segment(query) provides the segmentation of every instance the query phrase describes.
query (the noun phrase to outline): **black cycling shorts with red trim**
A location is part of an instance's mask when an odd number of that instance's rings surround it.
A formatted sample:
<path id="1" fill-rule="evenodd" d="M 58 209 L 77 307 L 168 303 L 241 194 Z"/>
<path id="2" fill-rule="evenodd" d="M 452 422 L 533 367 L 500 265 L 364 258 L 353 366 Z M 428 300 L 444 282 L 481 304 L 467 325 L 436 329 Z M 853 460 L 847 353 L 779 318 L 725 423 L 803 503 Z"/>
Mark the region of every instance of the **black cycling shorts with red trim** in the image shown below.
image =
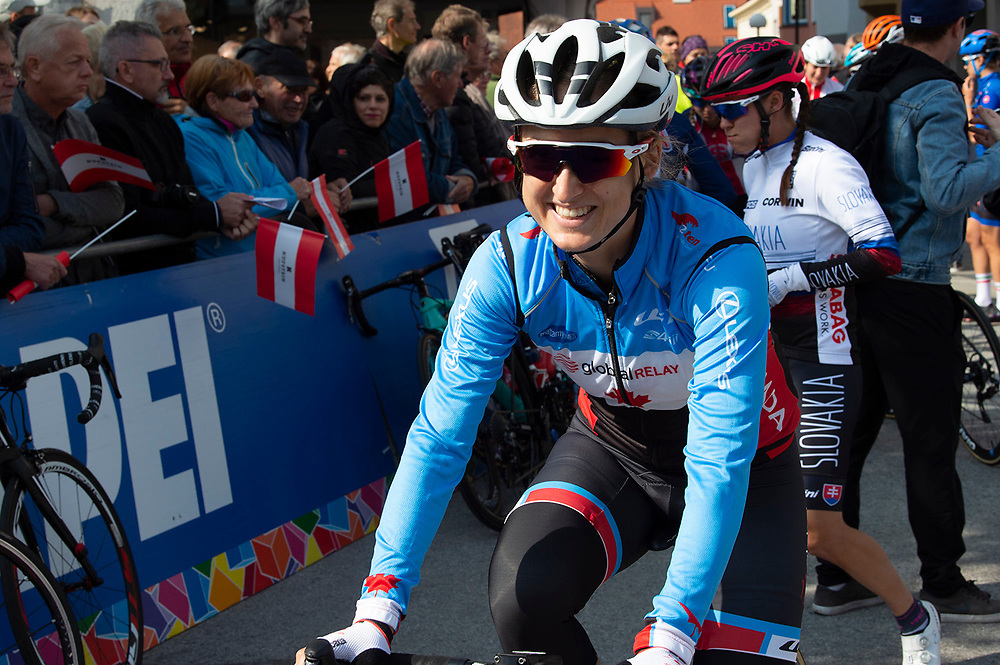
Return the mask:
<path id="1" fill-rule="evenodd" d="M 489 586 L 491 610 L 503 649 L 541 651 L 562 656 L 564 665 L 594 665 L 598 658 L 586 632 L 576 617 L 599 586 L 651 550 L 671 546 L 684 509 L 685 476 L 652 472 L 596 437 L 580 416 L 557 443 L 545 465 L 503 527 L 491 564 Z M 794 447 L 787 445 L 773 457 L 759 453 L 753 467 L 742 526 L 696 654 L 695 664 L 794 662 L 802 612 L 806 565 L 806 529 L 801 476 Z M 633 617 L 638 633 L 643 617 Z M 650 599 L 659 591 L 651 585 Z"/>

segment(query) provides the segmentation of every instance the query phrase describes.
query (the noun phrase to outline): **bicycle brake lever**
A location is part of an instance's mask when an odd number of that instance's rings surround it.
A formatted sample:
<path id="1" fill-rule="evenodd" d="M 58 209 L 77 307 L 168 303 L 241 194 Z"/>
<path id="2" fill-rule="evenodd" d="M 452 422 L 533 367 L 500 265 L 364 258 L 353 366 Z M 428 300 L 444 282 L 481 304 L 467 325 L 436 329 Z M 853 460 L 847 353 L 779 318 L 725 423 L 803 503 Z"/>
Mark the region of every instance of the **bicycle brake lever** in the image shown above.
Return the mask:
<path id="1" fill-rule="evenodd" d="M 104 349 L 104 339 L 99 333 L 93 332 L 88 339 L 89 345 L 87 351 L 97 362 L 104 370 L 110 385 L 116 397 L 120 400 L 122 396 L 118 387 L 116 376 Z"/>

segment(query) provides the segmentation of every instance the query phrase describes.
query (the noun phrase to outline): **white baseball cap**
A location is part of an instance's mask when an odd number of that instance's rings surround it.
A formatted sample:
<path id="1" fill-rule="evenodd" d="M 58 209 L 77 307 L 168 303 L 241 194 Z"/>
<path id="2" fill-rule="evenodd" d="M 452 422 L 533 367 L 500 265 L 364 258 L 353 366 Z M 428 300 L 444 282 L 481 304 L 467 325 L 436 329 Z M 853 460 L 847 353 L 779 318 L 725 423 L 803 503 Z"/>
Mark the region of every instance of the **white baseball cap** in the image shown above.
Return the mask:
<path id="1" fill-rule="evenodd" d="M 28 7 L 41 7 L 49 4 L 52 0 L 11 0 L 7 5 L 4 10 L 7 13 L 17 13 L 22 11 Z"/>

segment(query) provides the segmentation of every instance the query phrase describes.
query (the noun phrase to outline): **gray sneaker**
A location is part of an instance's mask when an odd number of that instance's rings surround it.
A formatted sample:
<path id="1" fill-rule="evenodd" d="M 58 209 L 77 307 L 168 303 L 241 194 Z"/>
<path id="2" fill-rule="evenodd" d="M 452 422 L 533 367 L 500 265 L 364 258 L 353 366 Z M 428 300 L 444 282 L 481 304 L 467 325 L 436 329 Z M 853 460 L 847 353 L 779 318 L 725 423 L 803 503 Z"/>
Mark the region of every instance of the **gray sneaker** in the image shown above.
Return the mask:
<path id="1" fill-rule="evenodd" d="M 842 589 L 835 591 L 829 587 L 817 585 L 813 603 L 811 608 L 814 613 L 827 616 L 839 615 L 850 611 L 880 604 L 884 601 L 877 595 L 853 579 L 850 579 Z"/>
<path id="2" fill-rule="evenodd" d="M 920 591 L 919 596 L 920 600 L 925 600 L 933 604 L 939 610 L 941 622 L 976 623 L 985 623 L 1000 622 L 1000 601 L 991 598 L 990 594 L 978 588 L 973 581 L 969 580 L 953 594 L 945 597 L 938 597 L 924 590 Z"/>

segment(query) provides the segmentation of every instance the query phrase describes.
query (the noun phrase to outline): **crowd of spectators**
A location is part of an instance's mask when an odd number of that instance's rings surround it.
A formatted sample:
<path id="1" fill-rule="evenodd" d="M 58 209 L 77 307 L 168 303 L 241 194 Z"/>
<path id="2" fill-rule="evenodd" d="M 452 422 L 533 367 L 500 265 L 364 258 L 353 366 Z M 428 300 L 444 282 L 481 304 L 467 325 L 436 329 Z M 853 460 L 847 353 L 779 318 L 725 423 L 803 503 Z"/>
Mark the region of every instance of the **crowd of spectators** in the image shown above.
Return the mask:
<path id="1" fill-rule="evenodd" d="M 74 261 L 61 285 L 158 268 L 252 249 L 258 220 L 263 215 L 312 229 L 323 228 L 312 200 L 311 180 L 324 174 L 329 197 L 351 234 L 423 218 L 429 206 L 446 203 L 468 208 L 515 198 L 513 183 L 499 182 L 487 165 L 495 158 L 510 158 L 505 143 L 511 131 L 492 113 L 493 89 L 509 46 L 476 10 L 457 4 L 447 7 L 427 30 L 420 24 L 413 0 L 375 0 L 370 21 L 375 37 L 370 47 L 347 42 L 332 49 L 328 63 L 307 61 L 303 55 L 314 29 L 308 0 L 257 0 L 253 9 L 257 35 L 244 43 L 228 39 L 215 52 L 194 59 L 194 29 L 183 0 L 141 0 L 133 19 L 105 26 L 94 9 L 82 4 L 63 15 L 39 15 L 32 0 L 13 0 L 4 33 L 17 66 L 0 83 L 25 136 L 41 243 L 20 242 L 22 252 L 80 246 L 134 209 L 135 218 L 114 231 L 108 239 L 128 239 L 152 235 L 174 236 L 174 244 L 96 259 Z M 734 154 L 711 107 L 686 94 L 682 85 L 669 131 L 671 149 L 684 153 L 681 173 L 665 173 L 741 211 L 744 195 L 740 157 Z M 68 137 L 98 143 L 140 160 L 156 189 L 103 181 L 82 192 L 71 191 L 51 148 Z M 371 167 L 412 142 L 420 141 L 431 203 L 383 224 L 370 200 L 377 193 Z M 701 35 L 681 35 L 664 25 L 651 37 L 660 48 L 665 65 L 677 75 L 702 65 L 711 47 Z M 533 19 L 523 34 L 552 32 L 567 19 L 549 13 Z M 30 171 L 13 169 L 22 179 Z M 833 49 L 827 40 L 818 51 Z"/>

